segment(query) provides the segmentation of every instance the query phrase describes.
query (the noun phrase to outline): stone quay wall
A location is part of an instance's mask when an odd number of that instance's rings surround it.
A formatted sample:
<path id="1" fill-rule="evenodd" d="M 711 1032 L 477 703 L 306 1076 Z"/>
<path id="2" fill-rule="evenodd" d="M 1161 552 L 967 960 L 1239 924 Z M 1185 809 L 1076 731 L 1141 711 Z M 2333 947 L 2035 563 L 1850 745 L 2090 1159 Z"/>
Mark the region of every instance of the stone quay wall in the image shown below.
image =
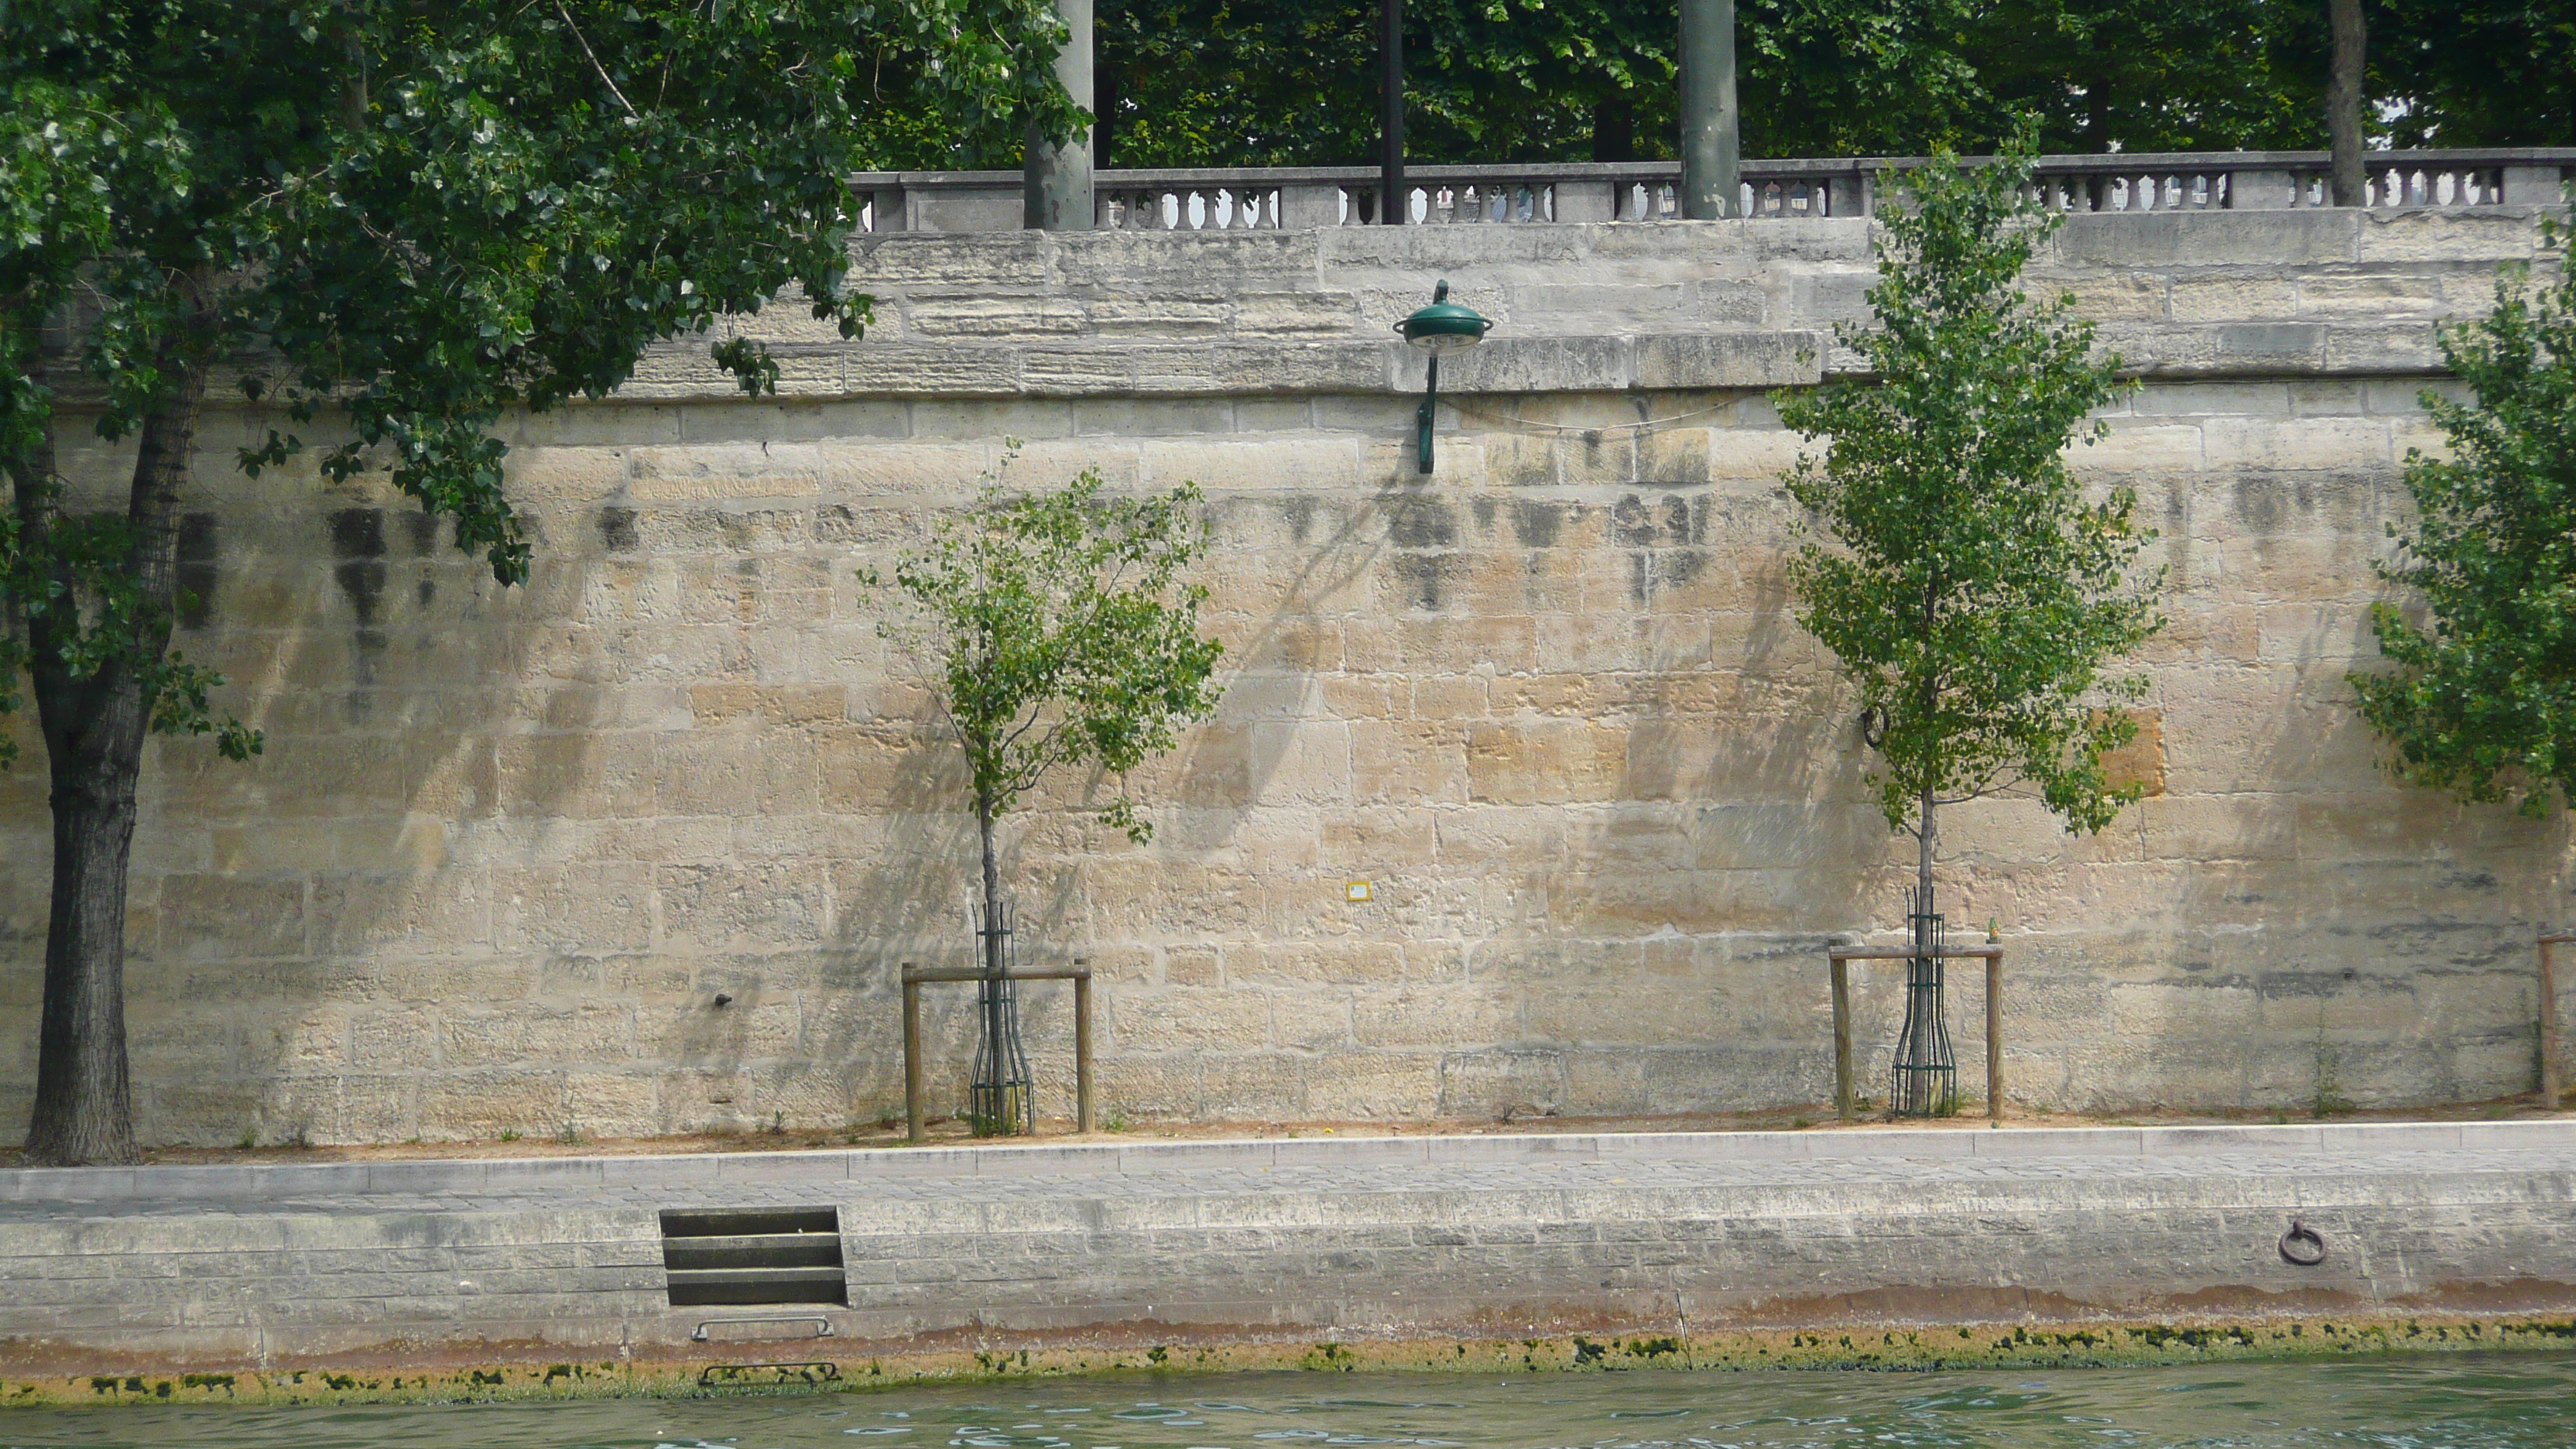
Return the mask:
<path id="1" fill-rule="evenodd" d="M 456 1373 L 576 1360 L 841 1361 L 845 1378 L 903 1377 L 939 1354 L 1059 1350 L 1037 1370 L 1206 1360 L 1182 1349 L 1271 1344 L 1270 1366 L 1330 1343 L 1427 1345 L 1415 1365 L 1479 1369 L 1585 1362 L 1566 1335 L 1636 1333 L 1662 1339 L 1613 1363 L 1730 1362 L 1717 1334 L 1872 1327 L 1816 1357 L 1849 1365 L 1972 1361 L 2015 1337 L 1967 1324 L 2082 1326 L 2085 1359 L 2118 1353 L 2106 1324 L 2200 1326 L 2175 1343 L 2289 1352 L 2279 1321 L 2307 1318 L 2328 1351 L 2451 1344 L 2563 1346 L 2576 1304 L 2576 1121 L 2154 1129 L 1446 1136 L 859 1151 L 28 1171 L 0 1176 L 0 1396 L 60 1393 L 93 1404 L 116 1390 L 91 1374 L 356 1366 Z M 847 1303 L 683 1307 L 672 1303 L 660 1213 L 836 1208 Z M 2323 1262 L 2289 1262 L 2282 1240 L 2295 1221 L 2319 1234 Z M 1325 1355 L 1313 1368 L 1407 1361 Z"/>
<path id="2" fill-rule="evenodd" d="M 538 543 L 534 580 L 503 591 L 381 478 L 240 477 L 229 461 L 251 411 L 209 419 L 181 551 L 194 608 L 178 646 L 230 677 L 220 702 L 268 731 L 265 755 L 235 766 L 194 740 L 152 747 L 131 895 L 130 1018 L 141 1134 L 158 1143 L 626 1136 L 879 1121 L 900 1112 L 899 963 L 965 961 L 971 841 L 956 750 L 857 571 L 886 564 L 993 476 L 1032 487 L 1095 468 L 1119 490 L 1201 484 L 1214 532 L 1209 621 L 1228 646 L 1222 710 L 1137 783 L 1160 834 L 1136 848 L 1083 813 L 1100 781 L 1070 780 L 1006 827 L 1028 958 L 1085 957 L 1101 975 L 1101 1103 L 1125 1117 L 1270 1120 L 1686 1113 L 1811 1105 L 1831 1096 L 1824 947 L 1898 926 L 1912 852 L 1869 804 L 1852 692 L 1795 620 L 1781 571 L 1795 516 L 1777 481 L 1800 448 L 1767 397 L 1853 364 L 1831 328 L 1867 313 L 1869 223 L 1831 220 L 1264 233 L 882 236 L 855 243 L 880 319 L 856 344 L 818 333 L 792 305 L 746 323 L 784 359 L 783 397 L 743 400 L 691 344 L 657 354 L 617 399 L 511 424 L 510 488 Z M 2416 396 L 2443 383 L 2433 325 L 2486 307 L 2499 265 L 2541 256 L 2534 210 L 2184 214 L 2074 217 L 2037 264 L 2146 380 L 2077 463 L 2088 481 L 2138 489 L 2172 624 L 2138 659 L 2153 684 L 2129 770 L 2150 792 L 2098 838 L 2068 838 L 2034 802 L 2004 799 L 1946 813 L 1941 876 L 1954 931 L 1993 923 L 2006 950 L 2009 1095 L 2026 1108 L 2273 1107 L 2489 1099 L 2533 1084 L 2535 928 L 2568 917 L 2568 829 L 2395 786 L 2350 701 L 2408 448 L 2438 446 Z M 29 758 L 0 788 L 0 1132 L 19 1132 L 32 1091 L 49 857 L 41 747 L 22 719 Z M 1410 433 L 1422 368 L 1387 332 L 1443 278 L 1499 327 L 1445 372 L 1435 474 L 1416 473 Z M 1070 1111 L 1070 1000 L 1036 985 L 1026 1008 L 1046 1113 Z M 964 991 L 931 989 L 934 1110 L 956 1106 L 971 1049 Z M 1857 969 L 1864 1093 L 1873 1091 L 1900 1008 L 1888 972 Z M 1952 990 L 1964 1085 L 1977 1093 L 1982 982 Z M 98 443 L 65 452 L 83 486 L 114 489 L 128 456 Z"/>

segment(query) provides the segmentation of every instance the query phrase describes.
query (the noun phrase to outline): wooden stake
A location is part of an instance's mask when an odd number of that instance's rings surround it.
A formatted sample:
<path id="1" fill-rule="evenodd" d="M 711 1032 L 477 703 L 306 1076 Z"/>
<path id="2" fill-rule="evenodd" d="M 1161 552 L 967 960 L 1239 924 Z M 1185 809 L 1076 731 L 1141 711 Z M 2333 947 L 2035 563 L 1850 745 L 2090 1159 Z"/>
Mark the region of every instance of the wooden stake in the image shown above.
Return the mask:
<path id="1" fill-rule="evenodd" d="M 1835 1096 L 1838 1119 L 1847 1123 L 1854 1118 L 1852 1050 L 1847 962 L 1837 957 L 1830 961 L 1835 1064 Z"/>
<path id="2" fill-rule="evenodd" d="M 2001 1026 L 2002 960 L 1999 952 L 1985 959 L 1986 990 L 1985 1007 L 1988 1115 L 1991 1121 L 2001 1122 L 2003 1116 L 2004 1086 L 2003 1044 Z"/>
<path id="3" fill-rule="evenodd" d="M 2576 939 L 2567 935 L 2543 935 L 2539 943 L 2538 1005 L 2540 1066 L 2539 1073 L 2542 1104 L 2545 1110 L 2557 1111 L 2561 1102 L 2561 1087 L 2553 946 Z"/>
<path id="4" fill-rule="evenodd" d="M 910 1143 L 919 1144 L 925 1140 L 922 1106 L 922 1053 L 920 1011 L 920 982 L 910 977 L 911 963 L 904 963 L 905 978 L 902 983 L 903 1043 L 907 1133 Z"/>
<path id="5" fill-rule="evenodd" d="M 1075 1053 L 1077 1084 L 1077 1130 L 1083 1134 L 1095 1131 L 1093 1047 L 1092 981 L 1087 972 L 1074 978 L 1075 1008 Z"/>

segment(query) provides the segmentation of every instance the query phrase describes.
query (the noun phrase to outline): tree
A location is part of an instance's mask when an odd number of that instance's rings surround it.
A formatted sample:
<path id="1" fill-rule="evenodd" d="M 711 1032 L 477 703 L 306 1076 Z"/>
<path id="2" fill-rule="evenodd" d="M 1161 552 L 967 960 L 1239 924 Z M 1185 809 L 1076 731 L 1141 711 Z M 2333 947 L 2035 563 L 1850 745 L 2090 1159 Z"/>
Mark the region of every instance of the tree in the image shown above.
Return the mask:
<path id="1" fill-rule="evenodd" d="M 2135 494 L 2118 488 L 2091 502 L 2066 466 L 2066 448 L 2105 435 L 2087 416 L 2123 393 L 2116 356 L 2091 357 L 2092 327 L 2072 315 L 2070 297 L 2035 302 L 2015 286 L 2035 247 L 2060 221 L 2028 195 L 2031 155 L 2025 147 L 1968 170 L 1945 154 L 1902 180 L 1906 200 L 1880 209 L 1879 283 L 1868 295 L 1876 326 L 1842 328 L 1841 339 L 1868 359 L 1870 375 L 1776 396 L 1785 423 L 1828 444 L 1823 459 L 1804 455 L 1785 481 L 1815 531 L 1788 563 L 1801 625 L 1833 651 L 1857 683 L 1881 754 L 1871 781 L 1890 828 L 1916 835 L 1918 913 L 1931 916 L 1939 808 L 2025 785 L 2074 832 L 2098 832 L 2139 789 L 2109 783 L 2100 757 L 2134 738 L 2135 723 L 2113 706 L 2143 693 L 2143 679 L 2110 675 L 2109 664 L 2162 626 L 2151 597 L 2161 573 L 2128 578 L 2128 568 L 2151 534 L 2134 525 Z"/>
<path id="2" fill-rule="evenodd" d="M 2044 149 L 2077 153 L 2325 147 L 2334 25 L 2319 0 L 1739 0 L 1739 63 L 1747 156 L 1918 155 L 1939 146 L 1987 150 L 2012 136 L 2016 117 L 2035 116 Z M 1126 166 L 1357 164 L 1373 157 L 1377 7 L 1362 0 L 1101 0 L 1098 35 L 1103 164 Z M 1671 156 L 1676 132 L 1676 0 L 1409 0 L 1408 148 L 1417 162 L 1620 160 Z M 2330 0 L 2376 39 L 2346 117 L 2384 116 L 2399 145 L 2538 145 L 2576 139 L 2576 4 L 2568 0 Z M 920 164 L 967 164 L 973 144 L 934 142 Z"/>
<path id="3" fill-rule="evenodd" d="M 275 403 L 287 428 L 326 427 L 319 468 L 336 481 L 380 465 L 507 584 L 526 577 L 530 551 L 504 492 L 499 417 L 609 393 L 657 339 L 707 332 L 790 288 L 849 336 L 868 319 L 869 299 L 840 291 L 851 221 L 842 177 L 880 132 L 871 107 L 957 117 L 993 102 L 1068 135 L 1077 117 L 1041 59 L 1059 32 L 1041 0 L 777 1 L 639 7 L 602 0 L 416 5 L 408 0 L 9 0 L 0 9 L 0 467 L 10 490 L 0 559 L 0 711 L 18 705 L 18 670 L 29 674 L 54 800 L 53 896 L 30 1158 L 51 1163 L 134 1159 L 122 1014 L 125 881 L 146 732 L 209 733 L 236 759 L 260 748 L 256 732 L 210 709 L 218 678 L 172 652 L 175 521 L 212 372 L 247 360 L 249 395 Z M 106 515 L 67 493 L 53 461 L 66 405 L 94 413 L 102 436 L 137 440 L 130 490 Z M 773 388 L 778 367 L 758 345 L 732 337 L 710 351 L 750 391 Z M 298 432 L 273 430 L 238 460 L 254 477 L 304 449 Z"/>
<path id="4" fill-rule="evenodd" d="M 2391 102 L 2390 128 L 2397 146 L 2502 147 L 2576 144 L 2576 0 L 2373 0 L 2368 19 L 2374 97 Z"/>
<path id="5" fill-rule="evenodd" d="M 1104 166 L 1354 164 L 1372 159 L 1379 125 L 1373 72 L 1380 8 L 1367 0 L 1104 0 L 1098 11 Z M 1677 138 L 1677 0 L 1409 0 L 1406 11 L 1408 151 L 1420 162 L 1620 160 L 1672 156 Z M 1769 156 L 1900 152 L 1967 123 L 1982 102 L 1954 40 L 1975 7 L 1949 0 L 1739 0 L 1739 59 L 1747 154 Z"/>
<path id="6" fill-rule="evenodd" d="M 2014 115 L 2034 117 L 2041 149 L 2058 153 L 2140 152 L 2309 147 L 2321 139 L 2323 52 L 2309 37 L 2313 16 L 2280 0 L 2007 0 L 1984 9 L 1960 32 L 1957 59 L 1970 70 L 1985 102 L 1958 143 L 1984 146 L 2009 135 Z"/>
<path id="7" fill-rule="evenodd" d="M 898 560 L 891 585 L 913 617 L 880 623 L 882 634 L 914 644 L 936 659 L 935 694 L 965 756 L 978 826 L 984 962 L 984 1038 L 989 1061 L 1016 1055 L 1000 1013 L 1007 998 L 997 822 L 1029 790 L 1059 768 L 1089 765 L 1120 777 L 1120 789 L 1099 808 L 1099 818 L 1142 844 L 1153 832 L 1124 787 L 1127 773 L 1174 745 L 1176 727 L 1211 714 L 1219 692 L 1211 679 L 1223 645 L 1199 636 L 1197 611 L 1207 589 L 1182 577 L 1206 550 L 1206 532 L 1194 484 L 1146 498 L 1104 498 L 1100 474 L 1089 469 L 1061 489 L 1011 497 L 996 480 L 973 508 L 940 521 L 927 548 Z M 982 1130 L 1013 1132 L 1026 1123 L 1003 1120 Z M 873 589 L 887 584 L 872 568 L 860 576 Z"/>
<path id="8" fill-rule="evenodd" d="M 2576 274 L 2565 270 L 2535 296 L 2526 269 L 2515 267 L 2498 281 L 2495 307 L 2486 317 L 2442 330 L 2443 356 L 2473 399 L 2463 404 L 2428 391 L 2421 402 L 2446 436 L 2449 456 L 2438 459 L 2410 449 L 2404 476 L 2418 515 L 2402 533 L 2399 559 L 2380 566 L 2381 576 L 2421 598 L 2431 627 L 2419 628 L 2387 601 L 2373 607 L 2374 631 L 2394 672 L 2351 676 L 2363 717 L 2395 746 L 2399 777 L 2474 802 L 2512 801 L 2535 819 L 2576 799 Z M 2543 236 L 2564 255 L 2564 233 L 2551 226 Z"/>

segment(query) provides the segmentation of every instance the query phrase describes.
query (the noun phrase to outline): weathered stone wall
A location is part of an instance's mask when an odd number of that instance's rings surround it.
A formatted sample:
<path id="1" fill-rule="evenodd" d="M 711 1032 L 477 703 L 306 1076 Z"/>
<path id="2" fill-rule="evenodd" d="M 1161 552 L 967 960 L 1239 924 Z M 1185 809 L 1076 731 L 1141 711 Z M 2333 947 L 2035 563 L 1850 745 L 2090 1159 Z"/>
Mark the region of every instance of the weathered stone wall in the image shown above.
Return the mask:
<path id="1" fill-rule="evenodd" d="M 1200 482 L 1215 526 L 1212 620 L 1228 646 L 1225 706 L 1142 784 L 1161 833 L 1143 849 L 1087 821 L 1077 780 L 1012 823 L 1008 862 L 1034 955 L 1082 954 L 1103 972 L 1103 1104 L 1133 1117 L 1321 1118 L 1683 1112 L 1813 1103 L 1830 1095 L 1823 943 L 1896 923 L 1910 853 L 1868 805 L 1850 693 L 1792 618 L 1779 567 L 1792 519 L 1775 479 L 1798 449 L 1764 396 L 1849 361 L 1830 341 L 1871 280 L 1861 222 L 884 238 L 860 244 L 881 323 L 857 345 L 806 333 L 799 308 L 759 320 L 785 358 L 786 398 L 740 401 L 692 346 L 657 356 L 620 399 L 514 425 L 511 487 L 539 542 L 533 582 L 501 591 L 380 479 L 240 478 L 229 458 L 247 414 L 212 420 L 190 506 L 189 577 L 205 604 L 179 645 L 230 676 L 224 702 L 267 730 L 267 753 L 243 767 L 190 740 L 155 745 L 135 863 L 130 1012 L 142 1134 L 161 1143 L 629 1134 L 877 1119 L 900 1111 L 897 963 L 963 959 L 970 836 L 953 751 L 855 571 L 888 561 L 993 472 L 1034 485 L 1092 466 L 1122 489 Z M 2370 1103 L 2488 1097 L 2531 1084 L 2534 923 L 2568 915 L 2566 829 L 2393 787 L 2349 701 L 2405 450 L 2435 443 L 2414 398 L 2438 370 L 2431 320 L 2483 307 L 2498 263 L 2536 254 L 2533 216 L 2298 212 L 2077 217 L 2042 263 L 2149 379 L 2080 467 L 2140 491 L 2173 624 L 2148 652 L 2150 740 L 2128 763 L 2154 791 L 2098 839 L 2068 839 L 2034 803 L 1994 801 L 1947 816 L 1943 874 L 1954 923 L 1994 922 L 2008 950 L 2011 1091 L 2030 1105 L 2305 1106 L 2323 1091 Z M 17 1132 L 32 1088 L 47 871 L 42 755 L 0 782 L 0 1123 Z M 1385 332 L 1442 277 L 1501 327 L 1449 374 L 1435 476 L 1415 473 L 1409 436 L 1420 367 Z M 968 1049 L 963 993 L 933 991 L 941 1100 L 959 1097 Z M 1030 1020 L 1050 1087 L 1068 1077 L 1069 1003 L 1032 987 Z M 1881 1061 L 1898 1007 L 1883 972 L 1858 993 L 1868 1061 Z M 1974 980 L 1953 993 L 1965 1083 L 1982 1082 Z M 124 458 L 93 445 L 69 464 L 106 489 Z"/>

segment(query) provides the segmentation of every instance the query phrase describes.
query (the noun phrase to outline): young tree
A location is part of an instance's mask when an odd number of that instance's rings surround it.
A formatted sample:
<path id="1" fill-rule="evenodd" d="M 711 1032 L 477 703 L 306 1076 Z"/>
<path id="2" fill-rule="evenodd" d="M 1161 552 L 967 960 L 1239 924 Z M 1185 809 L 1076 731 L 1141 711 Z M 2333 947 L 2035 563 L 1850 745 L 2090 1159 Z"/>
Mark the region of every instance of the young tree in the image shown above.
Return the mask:
<path id="1" fill-rule="evenodd" d="M 1195 485 L 1144 498 L 1103 498 L 1101 475 L 1089 469 L 1061 489 L 1013 497 L 994 482 L 975 507 L 940 521 L 927 548 L 898 560 L 892 582 L 913 618 L 881 622 L 880 633 L 916 644 L 937 661 L 936 693 L 966 758 L 979 832 L 984 964 L 985 1047 L 990 1061 L 1008 1060 L 1015 1044 L 1005 1042 L 1001 882 L 996 824 L 1022 795 L 1059 767 L 1089 765 L 1120 776 L 1120 789 L 1100 808 L 1100 818 L 1141 844 L 1152 832 L 1123 786 L 1126 773 L 1173 746 L 1176 728 L 1212 713 L 1219 693 L 1211 679 L 1223 645 L 1198 634 L 1198 611 L 1207 589 L 1182 577 L 1207 548 Z M 886 586 L 874 569 L 861 572 L 872 589 Z"/>
<path id="2" fill-rule="evenodd" d="M 2535 296 L 2525 268 L 2510 269 L 2498 282 L 2495 308 L 2485 318 L 2442 330 L 2444 358 L 2473 396 L 2465 405 L 2427 391 L 2422 404 L 2444 431 L 2451 456 L 2438 459 L 2410 450 L 2404 477 L 2418 516 L 2402 533 L 2400 561 L 2380 566 L 2382 576 L 2422 597 L 2432 627 L 2417 629 L 2390 603 L 2374 606 L 2374 631 L 2395 672 L 2351 676 L 2364 718 L 2397 747 L 2396 772 L 2411 783 L 2450 791 L 2471 802 L 2513 801 L 2535 819 L 2576 799 L 2576 273 L 2565 269 L 2564 233 L 2549 226 L 2543 244 L 2560 250 L 2561 274 Z"/>
<path id="3" fill-rule="evenodd" d="M 146 732 L 213 732 L 228 756 L 257 750 L 257 734 L 208 710 L 215 676 L 171 653 L 176 521 L 211 372 L 235 358 L 252 360 L 251 392 L 331 431 L 320 467 L 336 481 L 388 460 L 394 485 L 453 522 L 456 541 L 508 584 L 526 576 L 530 552 L 502 489 L 501 414 L 611 392 L 653 342 L 751 312 L 791 285 L 849 337 L 867 320 L 869 299 L 840 292 L 851 220 L 843 175 L 866 157 L 877 106 L 939 114 L 999 105 L 1068 135 L 1076 115 L 1042 58 L 1059 32 L 1044 0 L 784 0 L 638 5 L 601 0 L 278 0 L 6 0 L 0 7 L 0 470 L 10 493 L 0 536 L 0 712 L 16 706 L 18 671 L 29 673 L 51 778 L 55 833 L 38 1089 L 27 1149 L 36 1162 L 132 1161 L 122 984 L 125 883 Z M 94 412 L 102 436 L 137 440 L 131 487 L 115 511 L 68 500 L 54 460 L 63 401 Z M 711 350 L 749 391 L 772 387 L 778 369 L 759 346 L 731 339 Z M 255 476 L 303 447 L 295 433 L 272 432 L 239 460 Z M 906 91 L 875 90 L 888 72 L 913 77 Z"/>
<path id="4" fill-rule="evenodd" d="M 2152 596 L 2161 574 L 2127 575 L 2144 541 L 2127 488 L 2090 501 L 2065 464 L 2070 442 L 2095 442 L 2106 428 L 2085 418 L 2124 392 L 2116 357 L 2091 358 L 2092 326 L 2072 316 L 2070 297 L 2037 302 L 2015 285 L 2036 246 L 2060 221 L 2029 196 L 2030 156 L 2025 148 L 1969 169 L 1945 155 L 1906 179 L 1903 203 L 1881 208 L 1880 282 L 1868 295 L 1877 325 L 1845 327 L 1841 339 L 1868 358 L 1870 375 L 1777 395 L 1787 425 L 1828 442 L 1822 459 L 1804 455 L 1785 483 L 1816 531 L 1788 563 L 1802 625 L 1833 650 L 1857 682 L 1881 753 L 1872 781 L 1890 828 L 1916 835 L 1918 912 L 1930 916 L 1940 807 L 2026 785 L 2075 832 L 2098 832 L 2139 789 L 2109 784 L 2100 757 L 2134 737 L 2135 724 L 2114 705 L 2142 694 L 2144 680 L 2108 674 L 2109 663 L 2162 627 Z"/>

